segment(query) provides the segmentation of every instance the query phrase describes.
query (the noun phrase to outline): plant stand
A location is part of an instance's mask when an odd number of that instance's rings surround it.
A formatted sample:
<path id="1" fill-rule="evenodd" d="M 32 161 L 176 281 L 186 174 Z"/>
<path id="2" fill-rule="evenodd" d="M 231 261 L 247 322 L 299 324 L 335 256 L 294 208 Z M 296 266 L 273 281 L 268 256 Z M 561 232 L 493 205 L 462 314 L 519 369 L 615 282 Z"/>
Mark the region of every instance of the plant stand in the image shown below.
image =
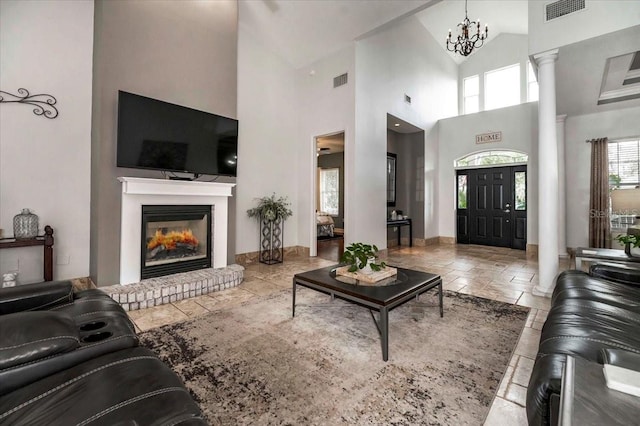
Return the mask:
<path id="1" fill-rule="evenodd" d="M 266 219 L 261 217 L 259 222 L 260 224 L 260 253 L 259 262 L 267 264 L 283 263 L 283 236 L 284 220 L 277 218 L 273 220 Z"/>

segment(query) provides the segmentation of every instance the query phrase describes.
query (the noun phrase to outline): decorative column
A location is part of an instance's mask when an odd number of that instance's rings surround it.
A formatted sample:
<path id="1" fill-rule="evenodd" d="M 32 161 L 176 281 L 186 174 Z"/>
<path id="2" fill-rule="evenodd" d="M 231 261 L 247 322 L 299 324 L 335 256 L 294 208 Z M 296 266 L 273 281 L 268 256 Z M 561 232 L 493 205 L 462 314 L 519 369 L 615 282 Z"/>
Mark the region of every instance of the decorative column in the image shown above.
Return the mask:
<path id="1" fill-rule="evenodd" d="M 559 211 L 558 206 L 559 187 L 558 164 L 558 148 L 556 132 L 556 102 L 555 79 L 555 65 L 558 55 L 558 49 L 546 52 L 534 56 L 538 69 L 539 97 L 538 124 L 539 137 L 538 146 L 538 228 L 538 242 L 539 282 L 533 289 L 534 295 L 551 297 L 559 265 L 558 246 L 559 225 L 558 220 Z"/>
<path id="2" fill-rule="evenodd" d="M 566 236 L 566 186 L 565 133 L 565 124 L 567 115 L 558 115 L 556 118 L 556 132 L 558 151 L 558 250 L 560 258 L 568 258 Z"/>

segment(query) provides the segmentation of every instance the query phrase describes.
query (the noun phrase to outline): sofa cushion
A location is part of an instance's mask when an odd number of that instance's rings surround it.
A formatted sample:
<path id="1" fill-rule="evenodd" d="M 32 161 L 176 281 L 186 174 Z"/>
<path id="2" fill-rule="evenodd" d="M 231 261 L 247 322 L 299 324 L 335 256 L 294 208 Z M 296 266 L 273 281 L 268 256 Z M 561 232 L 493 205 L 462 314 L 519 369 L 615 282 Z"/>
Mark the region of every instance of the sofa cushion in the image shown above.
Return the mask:
<path id="1" fill-rule="evenodd" d="M 79 340 L 79 344 L 74 350 L 40 359 L 28 364 L 19 364 L 1 371 L 0 390 L 0 395 L 7 393 L 54 373 L 107 353 L 137 346 L 138 340 L 134 326 L 121 306 L 100 290 L 87 290 L 89 291 L 76 293 L 76 301 L 56 306 L 47 312 L 61 314 L 71 318 L 74 324 L 75 332 Z"/>
<path id="2" fill-rule="evenodd" d="M 640 313 L 640 286 L 630 285 L 623 283 L 590 276 L 587 273 L 579 271 L 567 271 L 560 274 L 557 279 L 551 302 L 552 306 L 556 306 L 563 303 L 565 299 L 581 299 L 597 301 L 619 307 L 623 309 Z"/>
<path id="3" fill-rule="evenodd" d="M 98 357 L 30 384 L 0 398 L 0 424 L 25 425 L 50 425 L 54 419 L 58 424 L 79 425 L 205 425 L 200 410 L 178 377 L 149 350 L 142 348 L 131 348 Z"/>
<path id="4" fill-rule="evenodd" d="M 0 289 L 0 315 L 32 310 L 43 310 L 73 300 L 73 289 L 70 281 L 57 281 L 55 282 L 45 282 L 32 284 L 22 285 Z"/>
<path id="5" fill-rule="evenodd" d="M 2 381 L 2 370 L 22 364 L 26 364 L 47 357 L 73 350 L 79 346 L 79 339 L 75 323 L 71 317 L 63 313 L 43 311 L 37 312 L 20 312 L 3 316 L 0 322 L 0 381 Z"/>
<path id="6" fill-rule="evenodd" d="M 622 349 L 640 353 L 640 313 L 602 302 L 585 299 L 565 299 L 561 304 L 553 306 L 543 327 L 538 350 L 539 354 L 565 354 L 598 362 L 600 348 Z"/>

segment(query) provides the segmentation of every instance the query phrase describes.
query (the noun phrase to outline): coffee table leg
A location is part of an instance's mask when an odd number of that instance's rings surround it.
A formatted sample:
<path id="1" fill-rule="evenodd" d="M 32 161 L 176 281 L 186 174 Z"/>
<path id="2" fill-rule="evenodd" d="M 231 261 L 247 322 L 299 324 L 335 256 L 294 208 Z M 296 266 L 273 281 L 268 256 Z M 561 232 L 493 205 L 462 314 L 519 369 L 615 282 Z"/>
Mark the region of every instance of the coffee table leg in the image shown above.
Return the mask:
<path id="1" fill-rule="evenodd" d="M 438 286 L 439 290 L 439 298 L 440 316 L 442 319 L 443 315 L 443 291 L 442 282 L 441 280 Z"/>
<path id="2" fill-rule="evenodd" d="M 381 308 L 380 313 L 380 332 L 381 337 L 382 349 L 383 361 L 387 362 L 388 358 L 388 312 L 386 308 Z"/>
<path id="3" fill-rule="evenodd" d="M 292 317 L 295 317 L 295 308 L 296 290 L 296 280 L 297 279 L 293 278 L 292 301 Z"/>

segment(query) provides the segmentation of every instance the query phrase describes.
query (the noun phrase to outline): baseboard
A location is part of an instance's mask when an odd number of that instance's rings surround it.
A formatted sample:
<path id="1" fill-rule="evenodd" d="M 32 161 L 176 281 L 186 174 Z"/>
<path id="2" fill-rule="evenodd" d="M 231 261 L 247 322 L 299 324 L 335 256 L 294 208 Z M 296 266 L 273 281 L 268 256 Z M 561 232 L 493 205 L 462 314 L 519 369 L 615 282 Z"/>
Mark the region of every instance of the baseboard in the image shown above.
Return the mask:
<path id="1" fill-rule="evenodd" d="M 455 237 L 451 237 L 439 236 L 440 237 L 436 237 L 438 241 L 439 244 L 447 244 L 452 245 L 456 244 L 456 239 Z"/>
<path id="2" fill-rule="evenodd" d="M 538 245 L 536 244 L 527 244 L 526 247 L 526 257 L 529 259 L 537 259 L 538 257 L 539 250 L 538 249 Z"/>
<path id="3" fill-rule="evenodd" d="M 284 247 L 283 254 L 285 259 L 293 257 L 310 257 L 310 251 L 309 247 L 299 246 L 290 246 L 288 247 Z M 256 252 L 241 253 L 235 255 L 235 263 L 245 266 L 252 264 L 258 263 L 259 259 L 260 251 L 254 251 Z"/>

